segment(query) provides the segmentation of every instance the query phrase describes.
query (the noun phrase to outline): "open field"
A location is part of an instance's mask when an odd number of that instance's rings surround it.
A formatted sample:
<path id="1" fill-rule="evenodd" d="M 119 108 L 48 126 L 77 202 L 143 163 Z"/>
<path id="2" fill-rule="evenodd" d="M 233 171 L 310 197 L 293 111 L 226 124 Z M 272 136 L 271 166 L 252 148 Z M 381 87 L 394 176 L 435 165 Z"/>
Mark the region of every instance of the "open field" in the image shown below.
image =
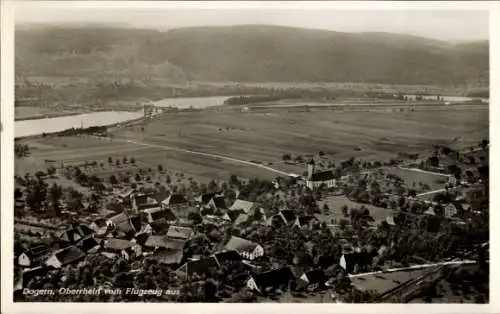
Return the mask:
<path id="1" fill-rule="evenodd" d="M 431 190 L 434 190 L 438 189 L 443 188 L 444 184 L 448 181 L 448 177 L 441 175 L 426 173 L 398 168 L 396 167 L 391 167 L 386 169 L 386 172 L 396 175 L 402 178 L 407 186 L 411 188 L 414 181 L 418 189 L 418 182 L 422 182 L 424 184 L 428 184 Z"/>
<path id="2" fill-rule="evenodd" d="M 331 220 L 334 219 L 338 221 L 344 217 L 341 209 L 345 204 L 349 210 L 352 208 L 359 208 L 364 205 L 370 212 L 370 216 L 373 217 L 376 222 L 382 221 L 393 212 L 392 210 L 375 206 L 368 204 L 363 204 L 354 202 L 350 200 L 344 196 L 330 196 L 322 200 L 318 204 L 322 209 L 325 203 L 328 205 L 330 213 L 328 214 L 320 214 L 316 215 L 320 221 L 323 221 L 327 223 L 331 223 Z"/>
<path id="3" fill-rule="evenodd" d="M 274 113 L 248 113 L 221 111 L 188 112 L 162 115 L 144 127 L 136 126 L 115 131 L 112 136 L 117 140 L 108 141 L 91 137 L 56 137 L 29 139 L 23 140 L 30 146 L 32 155 L 26 159 L 16 160 L 16 173 L 33 172 L 47 167 L 45 160 L 53 160 L 57 163 L 80 163 L 94 161 L 107 163 L 107 158 L 135 157 L 139 167 L 150 167 L 154 169 L 160 164 L 172 171 L 184 172 L 189 176 L 205 181 L 212 179 L 226 179 L 233 173 L 243 177 L 274 178 L 277 174 L 258 167 L 207 156 L 202 156 L 161 147 L 171 147 L 231 157 L 247 161 L 273 163 L 272 167 L 287 172 L 302 173 L 306 168 L 302 165 L 287 165 L 281 162 L 282 154 L 302 155 L 315 154 L 321 151 L 326 153 L 325 157 L 338 161 L 353 157 L 370 160 L 386 160 L 395 156 L 399 152 L 417 152 L 428 149 L 434 144 L 447 144 L 459 137 L 454 146 L 459 148 L 475 144 L 484 138 L 488 138 L 488 106 L 481 106 L 476 110 L 425 111 L 380 113 L 376 112 L 347 112 L 315 109 L 308 112 L 289 112 L 284 110 Z M 150 147 L 124 142 L 127 140 L 154 145 Z"/>

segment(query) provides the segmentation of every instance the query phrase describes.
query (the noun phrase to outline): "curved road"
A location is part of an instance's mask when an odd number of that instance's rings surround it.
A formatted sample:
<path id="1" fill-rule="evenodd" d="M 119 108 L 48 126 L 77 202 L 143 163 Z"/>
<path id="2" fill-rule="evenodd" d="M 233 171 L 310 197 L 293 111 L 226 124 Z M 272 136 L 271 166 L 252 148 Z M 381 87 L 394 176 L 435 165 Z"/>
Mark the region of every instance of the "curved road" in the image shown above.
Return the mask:
<path id="1" fill-rule="evenodd" d="M 227 156 L 216 154 L 189 150 L 171 146 L 165 145 L 153 144 L 141 142 L 134 140 L 129 140 L 113 139 L 113 141 L 124 142 L 143 146 L 150 147 L 161 148 L 167 150 L 171 150 L 176 151 L 193 154 L 202 156 L 221 159 L 229 161 L 234 163 L 238 163 L 247 165 L 261 168 L 284 176 L 288 176 L 290 174 L 271 167 L 256 163 L 245 160 L 235 158 Z"/>

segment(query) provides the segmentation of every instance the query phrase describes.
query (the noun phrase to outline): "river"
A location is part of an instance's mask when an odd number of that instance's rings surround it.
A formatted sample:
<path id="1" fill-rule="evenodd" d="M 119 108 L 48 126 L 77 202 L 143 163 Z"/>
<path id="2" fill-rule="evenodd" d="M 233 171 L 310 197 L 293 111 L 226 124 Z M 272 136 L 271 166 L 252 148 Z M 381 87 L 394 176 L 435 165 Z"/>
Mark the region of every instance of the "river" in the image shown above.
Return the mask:
<path id="1" fill-rule="evenodd" d="M 68 129 L 86 127 L 111 125 L 137 119 L 143 116 L 143 110 L 142 109 L 136 112 L 116 111 L 108 111 L 96 112 L 58 117 L 15 121 L 15 138 L 60 132 Z M 149 103 L 157 107 L 175 107 L 181 109 L 187 109 L 191 107 L 196 109 L 200 109 L 208 107 L 223 105 L 228 96 L 218 96 L 216 97 L 201 97 L 179 98 L 169 98 Z"/>

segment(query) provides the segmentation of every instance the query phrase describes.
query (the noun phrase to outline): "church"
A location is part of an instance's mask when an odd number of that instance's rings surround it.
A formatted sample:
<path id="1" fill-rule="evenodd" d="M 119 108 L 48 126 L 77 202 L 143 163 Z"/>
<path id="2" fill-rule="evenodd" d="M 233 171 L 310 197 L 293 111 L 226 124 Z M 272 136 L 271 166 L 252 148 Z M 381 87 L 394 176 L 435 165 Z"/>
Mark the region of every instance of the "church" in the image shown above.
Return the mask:
<path id="1" fill-rule="evenodd" d="M 315 163 L 312 158 L 307 164 L 307 168 L 308 176 L 307 174 L 306 184 L 309 189 L 312 190 L 315 188 L 319 187 L 323 184 L 329 188 L 336 186 L 336 181 L 334 177 L 334 173 L 330 170 L 325 171 L 315 172 Z"/>

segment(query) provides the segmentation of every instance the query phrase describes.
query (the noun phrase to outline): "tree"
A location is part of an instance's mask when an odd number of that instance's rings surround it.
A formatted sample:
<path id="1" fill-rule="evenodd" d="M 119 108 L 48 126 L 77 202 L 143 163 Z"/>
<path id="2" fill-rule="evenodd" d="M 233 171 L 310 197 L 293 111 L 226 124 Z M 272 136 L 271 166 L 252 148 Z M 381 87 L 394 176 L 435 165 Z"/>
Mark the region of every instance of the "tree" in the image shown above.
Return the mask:
<path id="1" fill-rule="evenodd" d="M 158 171 L 162 172 L 163 171 L 163 167 L 160 163 L 158 166 Z"/>
<path id="2" fill-rule="evenodd" d="M 113 163 L 113 161 L 112 157 L 108 157 L 108 163 L 111 164 Z"/>
<path id="3" fill-rule="evenodd" d="M 126 156 L 124 156 L 122 160 L 123 165 L 124 164 L 127 164 L 128 162 L 128 160 Z"/>
<path id="4" fill-rule="evenodd" d="M 349 215 L 349 211 L 347 205 L 343 205 L 341 208 L 342 212 L 344 217 L 348 217 Z"/>
<path id="5" fill-rule="evenodd" d="M 189 212 L 187 218 L 195 224 L 200 224 L 202 222 L 202 218 L 201 215 L 195 212 Z"/>
<path id="6" fill-rule="evenodd" d="M 49 190 L 49 198 L 52 208 L 57 216 L 60 216 L 61 212 L 60 207 L 60 201 L 62 197 L 63 194 L 61 186 L 59 186 L 55 183 L 53 183 Z"/>
<path id="7" fill-rule="evenodd" d="M 118 166 L 120 165 L 120 160 L 118 159 L 117 158 L 115 163 L 117 167 Z"/>
<path id="8" fill-rule="evenodd" d="M 137 173 L 135 176 L 135 180 L 136 182 L 140 182 L 142 180 L 141 176 Z"/>
<path id="9" fill-rule="evenodd" d="M 111 175 L 109 178 L 109 183 L 113 185 L 119 184 L 118 183 L 118 181 L 115 175 Z"/>
<path id="10" fill-rule="evenodd" d="M 49 176 L 53 176 L 56 172 L 56 171 L 55 167 L 51 166 L 50 165 L 47 169 L 47 173 Z"/>
<path id="11" fill-rule="evenodd" d="M 133 157 L 130 158 L 130 163 L 133 164 L 137 163 L 136 162 L 135 158 Z"/>
<path id="12" fill-rule="evenodd" d="M 282 159 L 285 161 L 290 161 L 291 159 L 291 155 L 289 154 L 283 154 Z"/>
<path id="13" fill-rule="evenodd" d="M 28 145 L 25 144 L 15 143 L 15 147 L 14 154 L 16 158 L 22 158 L 27 157 L 31 154 L 30 153 Z"/>

